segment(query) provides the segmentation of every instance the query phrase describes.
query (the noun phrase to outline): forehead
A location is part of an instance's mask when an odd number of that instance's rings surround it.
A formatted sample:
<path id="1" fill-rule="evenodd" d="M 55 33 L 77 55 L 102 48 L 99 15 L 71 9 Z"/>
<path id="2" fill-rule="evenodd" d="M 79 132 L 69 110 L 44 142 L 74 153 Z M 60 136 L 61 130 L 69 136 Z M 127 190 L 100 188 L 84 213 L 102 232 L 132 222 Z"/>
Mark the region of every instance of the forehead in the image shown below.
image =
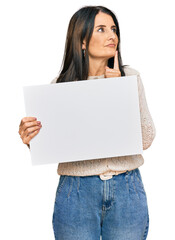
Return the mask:
<path id="1" fill-rule="evenodd" d="M 94 24 L 95 26 L 98 25 L 115 25 L 115 24 L 112 17 L 109 15 L 105 13 L 101 12 L 100 12 L 96 15 Z"/>

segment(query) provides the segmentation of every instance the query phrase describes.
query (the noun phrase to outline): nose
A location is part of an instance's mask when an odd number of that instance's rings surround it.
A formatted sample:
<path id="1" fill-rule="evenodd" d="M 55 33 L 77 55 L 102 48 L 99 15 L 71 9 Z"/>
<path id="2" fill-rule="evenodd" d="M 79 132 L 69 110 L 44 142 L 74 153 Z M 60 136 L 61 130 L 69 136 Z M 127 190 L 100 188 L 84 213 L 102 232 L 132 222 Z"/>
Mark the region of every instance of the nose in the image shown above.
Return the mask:
<path id="1" fill-rule="evenodd" d="M 113 39 L 113 40 L 117 38 L 117 37 L 116 33 L 111 30 L 111 31 L 108 32 L 108 39 Z"/>

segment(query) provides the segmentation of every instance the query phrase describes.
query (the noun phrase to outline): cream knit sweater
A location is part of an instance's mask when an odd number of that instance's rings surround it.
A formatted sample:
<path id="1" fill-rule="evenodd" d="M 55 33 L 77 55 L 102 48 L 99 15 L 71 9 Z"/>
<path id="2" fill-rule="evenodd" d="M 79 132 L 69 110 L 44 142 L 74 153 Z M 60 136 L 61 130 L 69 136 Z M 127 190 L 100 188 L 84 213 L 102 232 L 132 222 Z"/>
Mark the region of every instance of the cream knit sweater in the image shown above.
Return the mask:
<path id="1" fill-rule="evenodd" d="M 104 158 L 99 159 L 87 160 L 73 162 L 69 162 L 59 163 L 57 171 L 59 175 L 85 176 L 95 175 L 99 175 L 103 180 L 106 175 L 108 176 L 113 175 L 117 175 L 128 170 L 131 170 L 140 167 L 144 162 L 143 156 L 140 154 L 137 155 L 121 156 L 120 157 Z M 137 77 L 139 100 L 140 113 L 141 121 L 142 135 L 143 151 L 150 147 L 155 137 L 156 133 L 155 127 L 147 105 L 144 88 L 139 72 L 125 65 L 124 70 L 126 76 L 137 75 Z M 104 75 L 100 76 L 93 77 L 91 75 L 88 79 L 104 78 Z M 56 83 L 56 77 L 52 82 L 52 83 Z"/>

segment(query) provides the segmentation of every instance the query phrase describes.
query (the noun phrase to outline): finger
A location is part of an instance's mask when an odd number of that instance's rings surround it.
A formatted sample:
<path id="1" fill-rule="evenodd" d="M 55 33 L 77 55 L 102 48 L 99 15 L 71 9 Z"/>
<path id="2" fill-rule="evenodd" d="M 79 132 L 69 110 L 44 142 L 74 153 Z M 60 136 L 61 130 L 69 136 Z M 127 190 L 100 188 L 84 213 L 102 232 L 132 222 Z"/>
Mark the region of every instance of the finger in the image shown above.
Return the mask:
<path id="1" fill-rule="evenodd" d="M 20 134 L 26 130 L 28 128 L 34 126 L 39 126 L 42 124 L 38 121 L 35 121 L 31 122 L 27 122 L 20 126 L 19 127 L 19 132 L 18 130 L 19 134 Z"/>
<path id="2" fill-rule="evenodd" d="M 106 75 L 110 75 L 116 77 L 121 76 L 121 74 L 119 72 L 115 73 L 110 72 L 106 72 Z"/>
<path id="3" fill-rule="evenodd" d="M 34 126 L 40 126 L 41 124 L 41 122 L 39 121 L 31 121 L 33 122 L 28 122 L 22 123 L 24 124 L 20 126 L 19 129 L 19 134 L 20 134 L 26 130 L 28 128 Z"/>
<path id="4" fill-rule="evenodd" d="M 106 69 L 110 69 L 107 65 L 105 68 Z"/>
<path id="5" fill-rule="evenodd" d="M 120 72 L 120 71 L 116 69 L 112 69 L 108 68 L 110 69 L 106 69 L 106 72 L 111 72 L 116 73 Z"/>
<path id="6" fill-rule="evenodd" d="M 119 70 L 113 69 L 106 69 L 106 73 L 112 73 L 116 75 L 121 75 L 121 72 Z"/>
<path id="7" fill-rule="evenodd" d="M 114 58 L 114 69 L 119 70 L 119 66 L 118 57 L 118 51 L 116 51 Z"/>
<path id="8" fill-rule="evenodd" d="M 21 136 L 22 139 L 26 138 L 27 136 L 32 134 L 34 131 L 39 130 L 40 130 L 42 126 L 37 126 L 28 128 L 24 131 L 22 131 Z"/>
<path id="9" fill-rule="evenodd" d="M 120 77 L 120 75 L 116 75 L 118 76 L 111 74 L 107 74 L 106 73 L 105 78 L 113 78 Z"/>
<path id="10" fill-rule="evenodd" d="M 120 71 L 113 72 L 107 71 L 106 70 L 105 75 L 106 78 L 111 77 L 121 77 L 121 75 Z"/>
<path id="11" fill-rule="evenodd" d="M 24 117 L 21 121 L 19 126 L 22 126 L 25 122 L 32 121 L 36 121 L 38 119 L 35 117 Z"/>
<path id="12" fill-rule="evenodd" d="M 37 130 L 35 131 L 29 135 L 24 138 L 23 141 L 24 144 L 29 144 L 32 138 L 36 136 L 39 132 L 39 130 Z"/>

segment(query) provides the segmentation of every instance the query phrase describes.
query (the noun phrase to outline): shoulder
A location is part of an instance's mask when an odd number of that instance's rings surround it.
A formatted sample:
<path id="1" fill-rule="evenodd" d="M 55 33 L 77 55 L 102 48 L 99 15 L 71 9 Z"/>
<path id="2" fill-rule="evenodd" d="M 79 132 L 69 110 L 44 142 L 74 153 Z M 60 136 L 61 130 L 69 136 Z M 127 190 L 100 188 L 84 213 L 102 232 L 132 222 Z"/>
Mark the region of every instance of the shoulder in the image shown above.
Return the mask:
<path id="1" fill-rule="evenodd" d="M 135 75 L 137 76 L 137 81 L 139 94 L 141 94 L 144 90 L 144 88 L 142 80 L 140 74 L 140 72 L 135 69 L 130 67 L 131 66 L 126 65 L 122 67 L 124 68 L 123 69 L 124 71 L 126 76 L 130 76 Z"/>
<path id="2" fill-rule="evenodd" d="M 137 76 L 141 74 L 136 70 L 137 69 L 132 68 L 128 65 L 124 65 L 123 68 L 124 71 L 126 76 L 134 75 L 138 75 Z"/>

